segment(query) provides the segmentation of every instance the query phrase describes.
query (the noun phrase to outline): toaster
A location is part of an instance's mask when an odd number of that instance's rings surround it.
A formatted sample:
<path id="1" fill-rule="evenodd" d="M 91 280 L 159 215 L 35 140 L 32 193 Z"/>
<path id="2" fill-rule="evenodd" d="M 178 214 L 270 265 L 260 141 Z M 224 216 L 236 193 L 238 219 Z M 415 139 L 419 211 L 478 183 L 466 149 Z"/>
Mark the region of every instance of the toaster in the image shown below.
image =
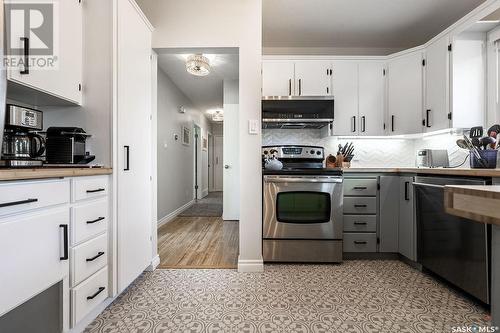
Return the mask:
<path id="1" fill-rule="evenodd" d="M 417 151 L 416 162 L 416 166 L 419 168 L 432 168 L 445 167 L 449 167 L 449 159 L 447 150 L 429 149 L 422 149 Z"/>

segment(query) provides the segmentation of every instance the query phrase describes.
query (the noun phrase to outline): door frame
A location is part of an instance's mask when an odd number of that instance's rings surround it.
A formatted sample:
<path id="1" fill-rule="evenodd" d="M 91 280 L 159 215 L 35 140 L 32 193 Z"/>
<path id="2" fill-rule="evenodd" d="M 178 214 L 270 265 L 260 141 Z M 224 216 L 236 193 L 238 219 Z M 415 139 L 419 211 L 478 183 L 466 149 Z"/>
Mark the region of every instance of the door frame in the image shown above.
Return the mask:
<path id="1" fill-rule="evenodd" d="M 213 188 L 213 177 L 212 173 L 213 169 L 213 150 L 211 145 L 213 144 L 213 135 L 211 131 L 207 131 L 207 148 L 208 168 L 207 177 L 208 183 L 207 181 L 208 187 L 208 192 L 211 192 Z"/>
<path id="2" fill-rule="evenodd" d="M 217 138 L 221 138 L 222 140 L 222 147 L 221 151 L 223 152 L 223 141 L 224 135 L 214 135 L 213 138 L 213 157 L 214 161 L 213 165 L 215 165 L 215 139 Z M 223 186 L 219 189 L 217 188 L 215 183 L 216 177 L 215 178 L 216 173 L 216 169 L 217 168 L 213 167 L 213 186 L 212 190 L 215 192 L 218 192 L 223 191 Z M 219 160 L 222 170 L 222 182 L 224 178 L 224 168 L 223 163 L 224 165 L 224 161 L 223 158 L 220 162 Z"/>

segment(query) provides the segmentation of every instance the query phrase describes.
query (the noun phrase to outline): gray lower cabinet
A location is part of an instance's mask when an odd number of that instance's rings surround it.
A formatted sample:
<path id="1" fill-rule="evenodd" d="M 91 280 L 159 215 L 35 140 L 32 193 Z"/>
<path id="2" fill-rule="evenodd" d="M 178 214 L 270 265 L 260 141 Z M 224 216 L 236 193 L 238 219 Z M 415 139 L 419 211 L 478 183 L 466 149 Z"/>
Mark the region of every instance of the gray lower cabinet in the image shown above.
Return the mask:
<path id="1" fill-rule="evenodd" d="M 379 248 L 379 252 L 392 253 L 398 253 L 398 234 L 399 212 L 399 204 L 400 176 L 381 176 L 379 180 L 380 184 L 379 203 L 380 201 L 379 218 L 379 237 L 380 241 Z"/>
<path id="2" fill-rule="evenodd" d="M 413 181 L 413 177 L 406 177 L 402 176 L 399 180 L 399 216 L 398 239 L 398 252 L 404 256 L 411 260 L 416 261 L 416 230 L 414 214 L 414 200 Z"/>
<path id="3" fill-rule="evenodd" d="M 344 252 L 377 252 L 377 237 L 376 233 L 344 233 L 344 241 L 343 239 Z"/>

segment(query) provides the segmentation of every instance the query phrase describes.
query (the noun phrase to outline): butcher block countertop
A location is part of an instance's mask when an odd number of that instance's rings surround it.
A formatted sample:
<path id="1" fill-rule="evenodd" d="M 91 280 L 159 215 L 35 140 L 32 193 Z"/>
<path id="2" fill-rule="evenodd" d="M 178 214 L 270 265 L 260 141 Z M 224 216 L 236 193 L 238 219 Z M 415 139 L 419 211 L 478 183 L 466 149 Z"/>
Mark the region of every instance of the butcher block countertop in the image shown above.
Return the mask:
<path id="1" fill-rule="evenodd" d="M 92 176 L 95 175 L 107 175 L 112 174 L 112 168 L 25 168 L 17 169 L 0 169 L 0 181 L 24 180 L 29 179 L 59 178 L 64 177 Z"/>
<path id="2" fill-rule="evenodd" d="M 461 176 L 478 177 L 500 177 L 500 169 L 482 169 L 460 168 L 453 169 L 451 168 L 348 168 L 343 170 L 344 174 L 348 175 L 352 173 L 414 173 L 418 174 L 439 175 Z"/>
<path id="3" fill-rule="evenodd" d="M 445 186 L 445 194 L 444 198 L 445 202 L 445 209 L 447 213 L 466 218 L 483 223 L 500 225 L 500 185 L 480 185 L 476 186 L 460 185 Z"/>

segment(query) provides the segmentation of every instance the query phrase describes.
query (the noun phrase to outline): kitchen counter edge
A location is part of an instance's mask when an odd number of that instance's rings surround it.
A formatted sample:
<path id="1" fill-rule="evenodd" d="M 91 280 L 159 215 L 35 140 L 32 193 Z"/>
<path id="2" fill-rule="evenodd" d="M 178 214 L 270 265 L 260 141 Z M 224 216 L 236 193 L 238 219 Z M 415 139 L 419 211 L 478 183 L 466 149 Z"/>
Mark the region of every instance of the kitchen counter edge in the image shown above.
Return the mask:
<path id="1" fill-rule="evenodd" d="M 461 169 L 441 168 L 347 168 L 342 170 L 346 175 L 358 173 L 412 173 L 416 174 L 439 175 L 469 176 L 474 177 L 500 177 L 500 169 L 475 169 L 465 168 Z"/>
<path id="2" fill-rule="evenodd" d="M 97 175 L 107 175 L 112 174 L 112 168 L 32 168 L 28 169 L 0 169 L 0 181 L 24 180 L 33 179 L 61 178 L 66 177 L 94 176 Z"/>

